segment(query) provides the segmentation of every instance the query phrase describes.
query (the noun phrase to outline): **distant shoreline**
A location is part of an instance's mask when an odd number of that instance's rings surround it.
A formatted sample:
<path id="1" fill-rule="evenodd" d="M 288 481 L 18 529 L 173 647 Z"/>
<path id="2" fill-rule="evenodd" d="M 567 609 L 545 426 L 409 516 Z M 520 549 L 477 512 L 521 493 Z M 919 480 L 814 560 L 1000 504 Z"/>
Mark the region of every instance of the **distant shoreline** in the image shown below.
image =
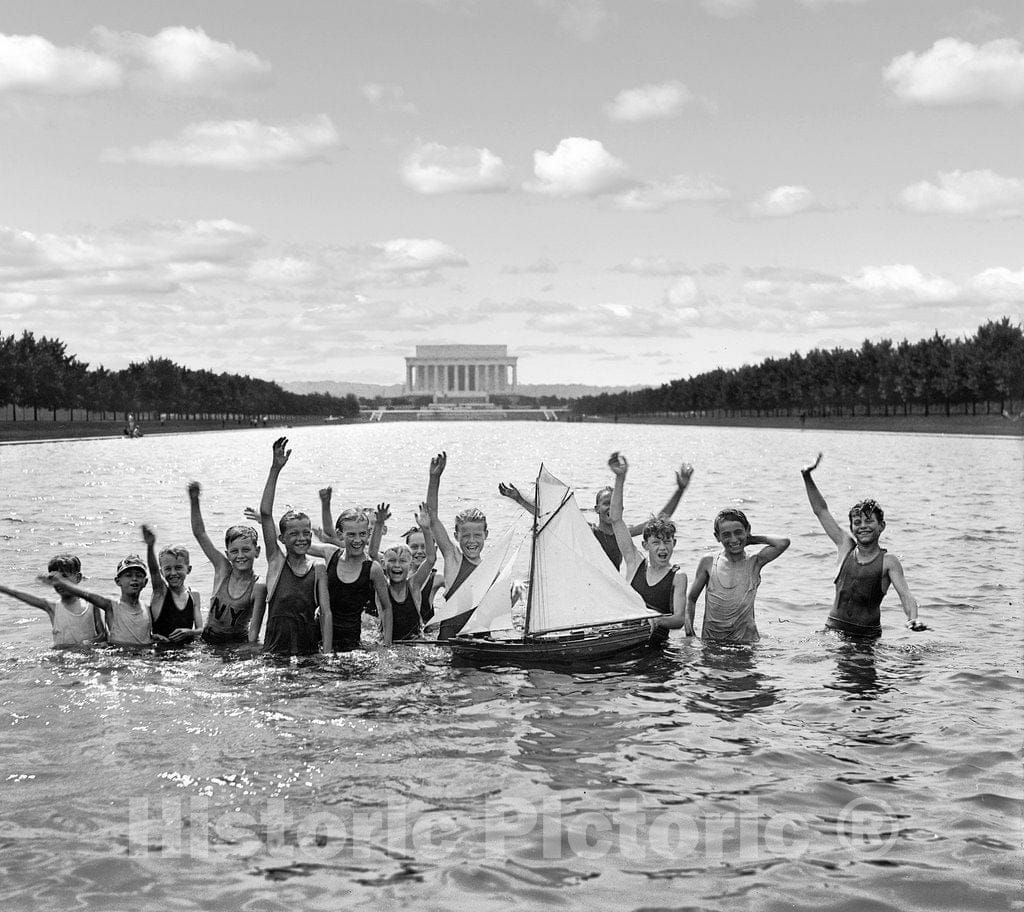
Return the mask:
<path id="1" fill-rule="evenodd" d="M 828 417 L 807 417 L 802 423 L 800 417 L 687 417 L 679 415 L 648 415 L 607 417 L 587 416 L 582 423 L 657 424 L 702 427 L 734 427 L 871 432 L 945 434 L 1024 437 L 1024 420 L 1012 421 L 994 413 L 989 415 L 939 415 Z M 0 446 L 84 439 L 114 439 L 123 437 L 123 422 L 105 421 L 30 421 L 0 422 Z M 168 421 L 163 424 L 142 424 L 143 436 L 250 429 L 250 424 L 223 423 L 219 420 Z M 334 426 L 366 422 L 361 420 L 328 422 L 313 417 L 276 423 L 273 427 Z"/>
<path id="2" fill-rule="evenodd" d="M 702 427 L 739 427 L 808 430 L 826 430 L 889 433 L 920 433 L 1019 437 L 1024 436 L 1024 419 L 1013 421 L 994 413 L 987 415 L 909 415 L 838 417 L 807 417 L 802 420 L 799 416 L 781 417 L 688 417 L 681 415 L 589 416 L 583 420 L 588 423 L 648 424 L 666 424 Z"/>

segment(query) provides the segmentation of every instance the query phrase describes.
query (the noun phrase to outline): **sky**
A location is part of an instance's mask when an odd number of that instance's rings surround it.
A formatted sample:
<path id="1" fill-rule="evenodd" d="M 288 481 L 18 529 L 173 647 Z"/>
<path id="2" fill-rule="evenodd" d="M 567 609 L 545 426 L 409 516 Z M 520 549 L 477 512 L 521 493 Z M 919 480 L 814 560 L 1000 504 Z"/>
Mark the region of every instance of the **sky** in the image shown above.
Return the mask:
<path id="1" fill-rule="evenodd" d="M 971 3 L 936 0 L 356 0 L 146 2 L 5 0 L 0 25 L 0 332 L 57 336 L 82 360 L 116 370 L 154 355 L 184 365 L 272 379 L 401 382 L 415 344 L 506 343 L 519 360 L 520 383 L 651 384 L 818 347 L 857 346 L 865 339 L 969 336 L 989 318 L 1021 320 L 1024 289 L 1024 5 L 1017 0 Z"/>

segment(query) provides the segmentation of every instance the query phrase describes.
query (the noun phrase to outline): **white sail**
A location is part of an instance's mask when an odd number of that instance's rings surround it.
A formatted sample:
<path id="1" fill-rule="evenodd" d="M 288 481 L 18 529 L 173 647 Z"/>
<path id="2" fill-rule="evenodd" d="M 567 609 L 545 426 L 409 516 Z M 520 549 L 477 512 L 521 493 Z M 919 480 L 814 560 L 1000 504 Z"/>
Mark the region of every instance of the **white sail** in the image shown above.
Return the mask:
<path id="1" fill-rule="evenodd" d="M 475 612 L 461 630 L 459 634 L 489 633 L 513 629 L 512 608 L 512 579 L 514 567 L 522 546 L 521 542 L 506 562 L 501 571 L 480 601 Z"/>
<path id="2" fill-rule="evenodd" d="M 510 527 L 497 541 L 487 544 L 478 566 L 462 584 L 450 599 L 435 601 L 435 613 L 428 624 L 431 628 L 441 622 L 462 613 L 476 608 L 495 579 L 502 570 L 513 547 L 515 529 Z"/>
<path id="3" fill-rule="evenodd" d="M 579 509 L 568 487 L 542 467 L 537 484 L 538 530 L 532 567 L 528 634 L 640 618 L 657 617 L 657 613 L 647 608 L 641 597 L 617 571 L 604 552 Z"/>

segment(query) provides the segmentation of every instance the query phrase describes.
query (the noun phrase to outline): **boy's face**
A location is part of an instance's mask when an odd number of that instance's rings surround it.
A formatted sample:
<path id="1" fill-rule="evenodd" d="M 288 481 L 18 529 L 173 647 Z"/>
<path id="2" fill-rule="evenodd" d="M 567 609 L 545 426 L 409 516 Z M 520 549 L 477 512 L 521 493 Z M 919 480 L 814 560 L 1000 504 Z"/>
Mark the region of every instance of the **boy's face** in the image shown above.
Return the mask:
<path id="1" fill-rule="evenodd" d="M 121 591 L 123 596 L 128 597 L 137 597 L 146 585 L 148 578 L 146 573 L 141 568 L 135 567 L 129 567 L 118 576 L 115 581 Z"/>
<path id="2" fill-rule="evenodd" d="M 880 521 L 875 513 L 855 513 L 850 518 L 850 531 L 859 545 L 871 545 L 877 541 L 885 527 L 884 521 Z"/>
<path id="3" fill-rule="evenodd" d="M 610 492 L 604 491 L 597 497 L 595 505 L 595 511 L 599 517 L 599 521 L 610 521 L 610 508 L 612 496 Z"/>
<path id="4" fill-rule="evenodd" d="M 407 578 L 411 570 L 412 562 L 409 552 L 402 552 L 388 551 L 384 557 L 384 569 L 389 581 L 396 583 L 401 582 Z"/>
<path id="5" fill-rule="evenodd" d="M 176 591 L 182 588 L 188 575 L 191 571 L 191 565 L 182 557 L 169 553 L 160 556 L 159 563 L 161 572 L 169 588 Z"/>
<path id="6" fill-rule="evenodd" d="M 652 566 L 663 566 L 670 562 L 676 543 L 675 537 L 667 538 L 663 536 L 653 535 L 643 539 L 643 547 L 647 554 Z"/>
<path id="7" fill-rule="evenodd" d="M 62 598 L 69 598 L 73 597 L 69 590 L 60 583 L 54 583 L 53 587 L 56 593 Z M 81 583 L 82 576 L 81 572 L 77 572 L 73 573 L 63 573 L 62 575 L 75 584 Z"/>
<path id="8" fill-rule="evenodd" d="M 240 536 L 233 539 L 226 547 L 225 554 L 234 571 L 246 572 L 251 570 L 254 562 L 260 552 L 259 546 L 248 536 Z"/>
<path id="9" fill-rule="evenodd" d="M 284 531 L 279 534 L 278 538 L 288 553 L 298 556 L 304 555 L 308 552 L 312 539 L 311 525 L 308 518 L 291 519 L 286 522 Z"/>
<path id="10" fill-rule="evenodd" d="M 720 542 L 727 553 L 734 554 L 742 553 L 746 546 L 749 533 L 743 523 L 737 520 L 724 519 L 719 521 L 715 533 L 715 538 Z"/>
<path id="11" fill-rule="evenodd" d="M 424 536 L 422 532 L 417 532 L 409 535 L 407 542 L 409 548 L 412 553 L 413 560 L 417 565 L 425 559 L 426 551 Z"/>
<path id="12" fill-rule="evenodd" d="M 358 520 L 351 520 L 342 523 L 340 535 L 347 552 L 351 554 L 362 554 L 368 543 L 370 535 L 369 523 Z"/>
<path id="13" fill-rule="evenodd" d="M 457 542 L 463 554 L 468 558 L 474 560 L 480 556 L 487 537 L 487 528 L 485 522 L 473 521 L 468 521 L 460 524 L 456 532 Z"/>

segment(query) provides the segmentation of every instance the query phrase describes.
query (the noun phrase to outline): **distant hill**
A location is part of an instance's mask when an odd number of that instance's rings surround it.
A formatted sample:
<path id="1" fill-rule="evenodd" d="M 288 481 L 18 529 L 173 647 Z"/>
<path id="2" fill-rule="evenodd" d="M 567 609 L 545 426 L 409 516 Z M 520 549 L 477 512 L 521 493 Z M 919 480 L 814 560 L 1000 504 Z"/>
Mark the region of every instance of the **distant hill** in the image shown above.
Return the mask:
<path id="1" fill-rule="evenodd" d="M 350 393 L 363 398 L 402 396 L 404 387 L 400 384 L 375 384 L 358 382 L 321 380 L 323 381 L 302 381 L 279 384 L 287 391 L 299 394 L 322 393 L 342 397 Z M 520 384 L 518 388 L 519 394 L 532 397 L 555 396 L 562 398 L 573 398 L 604 393 L 616 393 L 641 389 L 643 386 L 594 386 L 583 384 L 572 383 L 568 384 Z"/>

